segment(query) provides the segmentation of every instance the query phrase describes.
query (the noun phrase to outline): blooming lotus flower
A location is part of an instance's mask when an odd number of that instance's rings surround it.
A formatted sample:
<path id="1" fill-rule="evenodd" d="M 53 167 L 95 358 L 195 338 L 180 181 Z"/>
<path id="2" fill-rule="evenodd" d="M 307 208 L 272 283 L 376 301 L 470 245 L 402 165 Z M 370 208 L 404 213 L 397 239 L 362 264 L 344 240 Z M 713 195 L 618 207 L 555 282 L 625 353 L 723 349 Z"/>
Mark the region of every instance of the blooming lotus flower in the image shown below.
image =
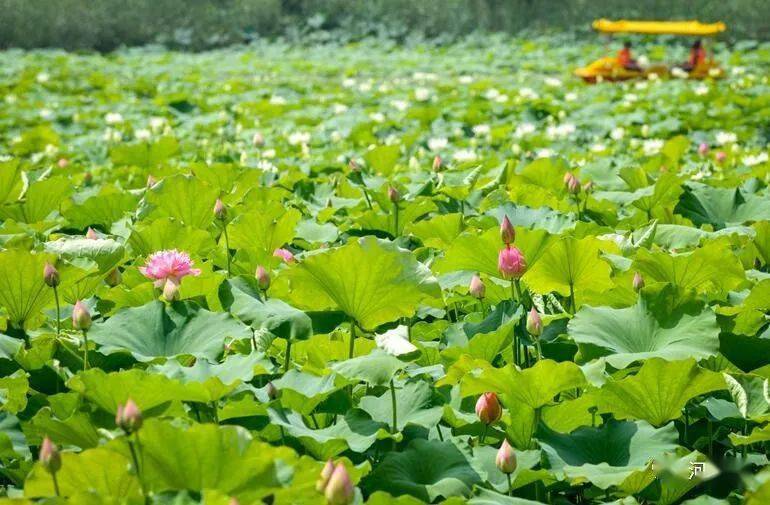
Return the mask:
<path id="1" fill-rule="evenodd" d="M 316 483 L 316 490 L 321 493 L 323 493 L 330 479 L 333 472 L 334 472 L 335 466 L 332 459 L 328 459 L 322 470 L 319 478 Z"/>
<path id="2" fill-rule="evenodd" d="M 537 310 L 533 307 L 528 314 L 526 324 L 526 328 L 528 332 L 533 336 L 538 337 L 542 334 L 543 324 L 540 315 Z"/>
<path id="3" fill-rule="evenodd" d="M 502 473 L 509 474 L 513 473 L 516 469 L 517 465 L 517 460 L 515 452 L 512 446 L 508 443 L 507 439 L 504 439 L 502 444 L 497 453 L 495 461 L 496 466 Z"/>
<path id="4" fill-rule="evenodd" d="M 475 407 L 475 411 L 481 422 L 488 425 L 493 423 L 500 419 L 502 412 L 502 408 L 495 393 L 491 392 L 485 392 L 478 399 Z"/>
<path id="5" fill-rule="evenodd" d="M 697 151 L 699 155 L 704 156 L 709 152 L 709 146 L 708 144 L 704 142 L 699 144 Z"/>
<path id="6" fill-rule="evenodd" d="M 142 413 L 138 406 L 133 400 L 129 398 L 124 405 L 118 405 L 115 421 L 116 425 L 122 429 L 127 433 L 132 433 L 140 429 L 143 422 Z"/>
<path id="7" fill-rule="evenodd" d="M 148 259 L 145 266 L 139 268 L 140 272 L 146 277 L 154 281 L 155 287 L 163 287 L 168 279 L 178 285 L 184 277 L 189 275 L 196 276 L 200 275 L 201 270 L 192 268 L 193 262 L 187 253 L 174 250 L 155 251 Z"/>
<path id="8" fill-rule="evenodd" d="M 260 265 L 256 268 L 255 275 L 259 288 L 264 291 L 268 289 L 270 285 L 270 275 L 264 267 Z"/>
<path id="9" fill-rule="evenodd" d="M 469 293 L 474 297 L 480 299 L 484 298 L 485 294 L 485 285 L 481 279 L 478 275 L 473 275 L 469 285 Z"/>
<path id="10" fill-rule="evenodd" d="M 335 468 L 325 488 L 324 494 L 329 505 L 347 505 L 352 503 L 355 493 L 353 485 L 348 473 L 345 467 L 342 463 L 338 463 Z"/>
<path id="11" fill-rule="evenodd" d="M 43 274 L 44 278 L 44 282 L 50 287 L 57 287 L 60 283 L 60 276 L 58 271 L 55 266 L 50 263 L 46 262 Z"/>
<path id="12" fill-rule="evenodd" d="M 61 457 L 57 447 L 50 439 L 48 436 L 45 436 L 40 447 L 39 459 L 43 467 L 50 473 L 56 473 L 61 467 Z"/>
<path id="13" fill-rule="evenodd" d="M 633 289 L 637 292 L 638 292 L 645 286 L 645 282 L 642 276 L 639 272 L 635 272 L 632 283 Z"/>
<path id="14" fill-rule="evenodd" d="M 502 240 L 504 244 L 508 245 L 514 242 L 515 238 L 515 231 L 509 219 L 506 214 L 503 219 L 500 226 L 500 235 Z"/>
<path id="15" fill-rule="evenodd" d="M 92 321 L 90 313 L 88 309 L 84 303 L 79 299 L 75 304 L 72 314 L 72 322 L 73 328 L 81 330 L 88 330 L 91 326 Z"/>
<path id="16" fill-rule="evenodd" d="M 520 279 L 527 269 L 526 261 L 521 251 L 516 246 L 508 246 L 501 250 L 498 257 L 498 268 L 504 279 Z"/>
<path id="17" fill-rule="evenodd" d="M 290 264 L 296 261 L 295 257 L 292 252 L 284 248 L 279 248 L 274 251 L 273 256 L 280 258 L 286 263 Z"/>

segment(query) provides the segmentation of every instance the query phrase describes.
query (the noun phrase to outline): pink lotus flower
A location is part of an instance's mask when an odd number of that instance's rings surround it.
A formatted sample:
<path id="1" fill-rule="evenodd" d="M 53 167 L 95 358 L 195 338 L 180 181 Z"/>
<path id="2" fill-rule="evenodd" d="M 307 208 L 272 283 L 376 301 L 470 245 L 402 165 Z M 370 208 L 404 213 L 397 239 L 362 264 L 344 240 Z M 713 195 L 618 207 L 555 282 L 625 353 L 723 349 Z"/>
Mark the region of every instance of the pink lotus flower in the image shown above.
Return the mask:
<path id="1" fill-rule="evenodd" d="M 353 484 L 345 467 L 342 463 L 338 463 L 335 468 L 325 488 L 324 494 L 329 505 L 346 505 L 351 504 L 355 496 L 355 492 Z"/>
<path id="2" fill-rule="evenodd" d="M 130 397 L 126 402 L 125 405 L 121 404 L 118 405 L 115 421 L 116 425 L 122 429 L 127 433 L 135 432 L 141 428 L 143 421 L 142 413 L 139 407 Z"/>
<path id="3" fill-rule="evenodd" d="M 258 285 L 261 290 L 265 291 L 269 288 L 271 280 L 269 272 L 261 265 L 256 268 L 255 275 Z"/>
<path id="4" fill-rule="evenodd" d="M 508 443 L 507 439 L 504 439 L 502 444 L 497 453 L 495 461 L 496 466 L 502 473 L 509 474 L 513 473 L 516 469 L 517 465 L 517 458 L 512 446 Z"/>
<path id="5" fill-rule="evenodd" d="M 498 268 L 504 279 L 520 279 L 525 272 L 527 267 L 525 258 L 521 251 L 516 246 L 508 246 L 500 251 L 498 258 Z"/>
<path id="6" fill-rule="evenodd" d="M 290 264 L 296 261 L 294 256 L 292 252 L 287 249 L 279 248 L 274 251 L 273 256 L 276 257 L 281 258 L 285 263 Z"/>
<path id="7" fill-rule="evenodd" d="M 475 411 L 481 422 L 488 425 L 493 423 L 500 419 L 502 412 L 502 408 L 498 400 L 497 395 L 493 392 L 486 392 L 479 397 L 475 406 Z"/>
<path id="8" fill-rule="evenodd" d="M 533 307 L 528 314 L 526 322 L 526 328 L 528 332 L 533 336 L 538 337 L 542 334 L 543 324 L 540 315 L 537 310 Z"/>
<path id="9" fill-rule="evenodd" d="M 481 279 L 478 275 L 473 275 L 469 285 L 469 293 L 474 297 L 480 299 L 484 298 L 485 294 L 485 285 Z"/>
<path id="10" fill-rule="evenodd" d="M 709 148 L 708 144 L 704 143 L 700 143 L 698 147 L 698 151 L 697 149 L 699 155 L 704 156 L 709 152 Z"/>
<path id="11" fill-rule="evenodd" d="M 187 253 L 174 250 L 165 250 L 153 253 L 148 259 L 145 266 L 139 268 L 140 272 L 146 277 L 154 281 L 155 288 L 164 286 L 166 281 L 169 280 L 178 285 L 184 277 L 189 275 L 196 276 L 200 275 L 201 270 L 192 268 L 193 262 Z"/>

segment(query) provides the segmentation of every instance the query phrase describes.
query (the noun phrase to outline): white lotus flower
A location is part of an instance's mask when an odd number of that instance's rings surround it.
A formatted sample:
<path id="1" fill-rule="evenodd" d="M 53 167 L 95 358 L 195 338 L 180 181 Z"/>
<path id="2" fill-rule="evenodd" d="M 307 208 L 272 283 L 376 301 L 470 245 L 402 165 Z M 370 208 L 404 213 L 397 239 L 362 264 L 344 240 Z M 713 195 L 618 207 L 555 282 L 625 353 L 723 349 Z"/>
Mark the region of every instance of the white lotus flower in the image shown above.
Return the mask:
<path id="1" fill-rule="evenodd" d="M 456 161 L 461 162 L 473 161 L 477 159 L 477 156 L 475 152 L 469 149 L 457 150 L 453 155 L 453 159 Z"/>
<path id="2" fill-rule="evenodd" d="M 472 129 L 473 132 L 475 136 L 486 136 L 490 134 L 491 130 L 490 126 L 486 124 L 478 124 L 480 125 L 475 125 Z"/>
<path id="3" fill-rule="evenodd" d="M 123 117 L 120 113 L 114 112 L 110 112 L 112 113 L 107 113 L 105 116 L 105 120 L 106 124 L 111 125 L 119 124 L 123 122 L 124 121 Z"/>
<path id="4" fill-rule="evenodd" d="M 642 149 L 645 155 L 650 156 L 658 153 L 662 148 L 665 142 L 661 139 L 648 139 L 643 142 Z"/>
<path id="5" fill-rule="evenodd" d="M 288 141 L 290 145 L 307 144 L 310 140 L 311 137 L 309 132 L 296 131 L 298 132 L 292 132 L 288 137 Z"/>
<path id="6" fill-rule="evenodd" d="M 702 96 L 708 94 L 709 90 L 708 86 L 701 84 L 694 89 L 695 94 L 699 96 Z"/>
<path id="7" fill-rule="evenodd" d="M 137 140 L 144 141 L 149 140 L 151 136 L 151 132 L 147 129 L 138 129 L 134 131 L 134 135 Z"/>
<path id="8" fill-rule="evenodd" d="M 531 123 L 526 122 L 518 125 L 514 133 L 514 137 L 523 137 L 531 134 L 536 131 L 536 126 Z"/>
<path id="9" fill-rule="evenodd" d="M 723 145 L 737 142 L 737 134 L 730 132 L 721 131 L 716 133 L 716 144 Z"/>
<path id="10" fill-rule="evenodd" d="M 427 143 L 430 150 L 433 151 L 439 151 L 446 148 L 448 145 L 448 139 L 441 137 L 433 138 L 429 139 Z"/>
<path id="11" fill-rule="evenodd" d="M 391 100 L 391 105 L 397 110 L 402 112 L 406 110 L 409 106 L 409 102 L 402 100 L 393 100 L 392 102 Z"/>
<path id="12" fill-rule="evenodd" d="M 270 97 L 269 103 L 272 105 L 284 105 L 288 102 L 287 101 L 284 97 L 278 95 L 274 95 Z"/>
<path id="13" fill-rule="evenodd" d="M 743 157 L 742 160 L 743 163 L 748 166 L 754 166 L 768 161 L 768 152 L 763 152 L 756 155 L 748 155 Z"/>
<path id="14" fill-rule="evenodd" d="M 406 355 L 414 352 L 418 350 L 408 339 L 408 327 L 401 325 L 382 334 L 375 335 L 375 342 L 378 347 L 388 353 L 394 356 Z"/>
<path id="15" fill-rule="evenodd" d="M 560 87 L 562 86 L 562 82 L 560 79 L 552 77 L 545 77 L 544 82 L 547 86 L 552 87 Z"/>
<path id="16" fill-rule="evenodd" d="M 420 87 L 415 89 L 414 93 L 415 97 L 416 100 L 422 102 L 428 101 L 430 98 L 430 90 L 426 88 L 422 87 Z"/>
<path id="17" fill-rule="evenodd" d="M 620 127 L 616 127 L 612 129 L 610 133 L 610 137 L 614 140 L 618 141 L 624 138 L 625 134 L 625 132 L 624 128 Z"/>

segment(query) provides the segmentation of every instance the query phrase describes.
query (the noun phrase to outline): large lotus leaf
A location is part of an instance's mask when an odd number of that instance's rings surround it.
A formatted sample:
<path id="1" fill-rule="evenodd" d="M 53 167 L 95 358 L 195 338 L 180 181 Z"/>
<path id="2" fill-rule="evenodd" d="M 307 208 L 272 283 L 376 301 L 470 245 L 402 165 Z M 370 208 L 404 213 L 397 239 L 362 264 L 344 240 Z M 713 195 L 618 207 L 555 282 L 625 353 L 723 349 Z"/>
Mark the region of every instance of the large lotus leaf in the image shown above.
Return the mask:
<path id="1" fill-rule="evenodd" d="M 26 408 L 27 404 L 27 395 L 29 391 L 29 383 L 27 374 L 22 370 L 17 370 L 13 374 L 0 378 L 0 412 L 4 411 L 12 414 L 16 414 Z"/>
<path id="2" fill-rule="evenodd" d="M 673 424 L 657 429 L 643 421 L 634 422 L 610 420 L 602 426 L 597 428 L 586 427 L 580 428 L 569 434 L 556 433 L 545 428 L 538 436 L 539 441 L 550 467 L 557 472 L 562 472 L 572 479 L 587 479 L 599 487 L 604 489 L 621 483 L 634 472 L 645 469 L 652 459 L 662 458 L 664 454 L 676 451 L 677 432 Z"/>
<path id="3" fill-rule="evenodd" d="M 113 223 L 121 219 L 136 208 L 139 196 L 111 185 L 104 185 L 96 191 L 87 191 L 73 196 L 74 204 L 63 210 L 63 214 L 73 228 L 84 229 L 89 226 L 98 225 L 108 230 Z"/>
<path id="4" fill-rule="evenodd" d="M 187 226 L 200 229 L 206 229 L 214 220 L 212 209 L 219 194 L 217 189 L 210 186 L 198 179 L 181 174 L 178 174 L 164 179 L 149 190 L 145 198 L 153 209 L 149 216 L 154 218 L 163 217 L 171 217 Z"/>
<path id="5" fill-rule="evenodd" d="M 213 249 L 216 245 L 213 238 L 208 232 L 184 225 L 167 217 L 163 217 L 155 220 L 136 223 L 128 239 L 128 244 L 133 254 L 137 256 L 148 256 L 154 252 L 162 250 L 175 249 L 185 251 L 193 255 L 202 255 Z"/>
<path id="6" fill-rule="evenodd" d="M 64 237 L 52 242 L 48 242 L 44 245 L 46 251 L 68 262 L 86 269 L 93 264 L 97 265 L 98 271 L 105 274 L 121 261 L 125 253 L 125 249 L 123 245 L 111 238 L 103 239 L 92 239 L 80 237 Z"/>
<path id="7" fill-rule="evenodd" d="M 507 300 L 500 303 L 479 323 L 469 322 L 451 326 L 445 333 L 448 346 L 442 352 L 442 357 L 458 359 L 461 354 L 468 354 L 474 358 L 484 359 L 489 362 L 493 362 L 496 356 L 510 345 L 514 330 L 524 313 L 522 306 Z"/>
<path id="8" fill-rule="evenodd" d="M 458 213 L 437 215 L 428 219 L 424 219 L 416 222 L 405 223 L 404 230 L 406 234 L 410 234 L 415 236 L 421 240 L 425 246 L 440 249 L 447 249 L 463 230 L 463 223 L 462 216 Z"/>
<path id="9" fill-rule="evenodd" d="M 31 456 L 26 437 L 20 426 L 20 422 L 17 417 L 0 411 L 0 458 L 7 460 L 20 457 L 28 460 Z M 9 466 L 4 466 L 3 471 L 7 477 L 11 474 Z M 17 480 L 19 481 L 23 480 L 23 476 Z"/>
<path id="10" fill-rule="evenodd" d="M 568 335 L 579 345 L 581 354 L 586 359 L 603 355 L 608 363 L 616 368 L 624 368 L 634 361 L 656 357 L 672 360 L 683 359 L 691 357 L 700 359 L 715 355 L 719 348 L 719 330 L 714 313 L 708 309 L 694 315 L 686 313 L 654 314 L 648 310 L 645 300 L 640 297 L 638 303 L 631 307 L 620 309 L 605 307 L 583 307 L 568 324 Z"/>
<path id="11" fill-rule="evenodd" d="M 510 496 L 485 489 L 481 489 L 478 495 L 475 496 L 468 500 L 468 505 L 535 505 L 541 503 L 541 502 L 518 497 Z"/>
<path id="12" fill-rule="evenodd" d="M 379 349 L 375 349 L 369 354 L 357 357 L 333 364 L 331 368 L 337 373 L 348 380 L 357 381 L 363 381 L 371 385 L 382 385 L 387 384 L 398 372 L 406 367 L 407 363 Z"/>
<path id="13" fill-rule="evenodd" d="M 574 217 L 570 215 L 559 213 L 547 207 L 533 208 L 521 205 L 507 204 L 503 206 L 486 212 L 501 221 L 506 215 L 515 227 L 522 227 L 528 229 L 534 228 L 544 230 L 552 234 L 559 234 L 565 230 L 574 228 L 575 224 Z"/>
<path id="14" fill-rule="evenodd" d="M 0 334 L 0 358 L 12 361 L 22 347 L 23 345 L 23 341 L 4 334 Z"/>
<path id="15" fill-rule="evenodd" d="M 303 446 L 315 457 L 320 460 L 332 458 L 349 449 L 358 453 L 365 453 L 377 440 L 390 438 L 387 424 L 372 419 L 358 409 L 351 410 L 343 417 L 338 417 L 336 423 L 322 429 L 312 429 L 305 424 L 301 415 L 296 413 L 285 410 L 269 409 L 269 415 L 272 423 L 283 427 L 285 433 L 298 439 Z"/>
<path id="16" fill-rule="evenodd" d="M 399 203 L 399 215 L 397 235 L 402 235 L 408 223 L 412 223 L 417 221 L 423 216 L 436 210 L 436 204 L 428 198 L 419 198 L 418 199 L 406 202 Z M 365 212 L 356 222 L 363 230 L 381 230 L 393 233 L 395 228 L 395 220 L 391 212 L 385 213 L 371 210 Z M 392 208 L 392 204 L 388 203 L 388 207 Z"/>
<path id="17" fill-rule="evenodd" d="M 41 311 L 53 302 L 53 291 L 44 283 L 43 272 L 46 262 L 52 261 L 52 257 L 44 254 L 37 254 L 22 250 L 11 249 L 0 252 L 0 306 L 5 309 L 9 322 L 15 326 L 29 329 L 37 327 L 42 321 Z"/>
<path id="18" fill-rule="evenodd" d="M 412 316 L 420 304 L 441 296 L 439 285 L 427 268 L 416 260 L 411 252 L 398 248 L 395 244 L 370 237 L 365 237 L 340 247 L 308 255 L 280 275 L 277 280 L 283 283 L 281 297 L 285 295 L 291 303 L 301 309 L 316 310 L 338 309 L 357 321 L 364 328 L 371 329 L 399 318 Z"/>
<path id="19" fill-rule="evenodd" d="M 336 378 L 334 374 L 322 376 L 315 375 L 294 369 L 290 369 L 279 378 L 272 381 L 274 385 L 281 393 L 281 405 L 303 414 L 309 415 L 317 406 L 343 387 L 336 384 Z"/>
<path id="20" fill-rule="evenodd" d="M 23 201 L 0 207 L 0 216 L 6 219 L 10 218 L 18 222 L 34 224 L 56 216 L 60 207 L 71 191 L 72 186 L 68 179 L 61 177 L 53 177 L 46 179 L 38 180 L 30 184 L 24 195 Z"/>
<path id="21" fill-rule="evenodd" d="M 544 359 L 527 369 L 519 370 L 510 364 L 502 368 L 486 368 L 477 377 L 467 373 L 462 380 L 462 388 L 463 396 L 476 395 L 486 392 L 495 392 L 503 395 L 503 400 L 509 408 L 516 408 L 516 404 L 523 404 L 534 410 L 552 402 L 555 395 L 568 389 L 581 388 L 585 387 L 587 383 L 582 371 L 575 363 L 569 362 L 558 363 L 549 359 Z"/>
<path id="22" fill-rule="evenodd" d="M 131 144 L 120 144 L 115 146 L 110 152 L 110 157 L 114 164 L 119 165 L 131 165 L 146 168 L 153 168 L 167 160 L 172 156 L 177 153 L 179 147 L 176 139 L 172 137 L 164 136 L 153 142 L 139 142 Z"/>
<path id="23" fill-rule="evenodd" d="M 689 182 L 686 186 L 686 190 L 676 208 L 677 212 L 692 220 L 695 225 L 711 224 L 718 229 L 726 226 L 746 223 L 755 221 L 770 220 L 770 201 L 767 197 L 754 194 L 744 194 L 737 188 L 718 188 L 695 182 Z"/>
<path id="24" fill-rule="evenodd" d="M 556 292 L 564 296 L 569 295 L 573 290 L 577 301 L 587 292 L 600 293 L 609 289 L 613 286 L 610 276 L 612 267 L 599 256 L 604 249 L 613 249 L 611 244 L 591 237 L 587 237 L 579 240 L 571 237 L 563 237 L 550 245 L 537 262 L 524 276 L 524 280 L 530 288 L 537 292 L 542 293 Z"/>
<path id="25" fill-rule="evenodd" d="M 63 419 L 58 418 L 49 407 L 44 407 L 38 411 L 27 426 L 28 432 L 33 432 L 41 438 L 48 435 L 54 443 L 61 445 L 72 445 L 84 449 L 98 446 L 100 436 L 90 416 L 83 412 L 75 412 Z"/>
<path id="26" fill-rule="evenodd" d="M 401 388 L 397 386 L 395 397 L 396 404 L 397 426 L 398 431 L 402 431 L 407 425 L 415 425 L 430 429 L 434 428 L 441 419 L 443 410 L 442 406 L 433 406 L 433 391 L 425 381 L 405 383 Z M 360 408 L 369 414 L 373 420 L 391 425 L 393 417 L 393 406 L 390 390 L 379 397 L 371 396 L 366 396 L 360 399 Z"/>
<path id="27" fill-rule="evenodd" d="M 0 162 L 0 204 L 15 201 L 21 194 L 23 188 L 22 167 L 19 160 L 11 159 Z"/>
<path id="28" fill-rule="evenodd" d="M 247 259 L 247 265 L 242 265 L 244 271 L 251 276 L 258 265 L 270 269 L 275 267 L 282 261 L 273 255 L 275 250 L 294 240 L 295 230 L 301 218 L 301 213 L 295 209 L 288 209 L 278 202 L 274 202 L 240 215 L 227 226 L 230 240 L 230 247 L 239 251 L 236 259 L 240 262 L 241 258 Z"/>
<path id="29" fill-rule="evenodd" d="M 439 273 L 446 273 L 458 271 L 481 272 L 493 277 L 499 277 L 498 262 L 499 251 L 504 247 L 500 239 L 500 234 L 497 226 L 480 233 L 466 232 L 454 239 L 442 258 L 436 261 L 433 269 Z M 526 230 L 518 229 L 515 244 L 523 253 L 530 268 L 536 263 L 553 239 L 547 232 L 540 230 Z"/>
<path id="30" fill-rule="evenodd" d="M 655 210 L 661 208 L 671 208 L 677 203 L 679 198 L 683 191 L 681 184 L 681 179 L 676 175 L 669 173 L 664 173 L 658 178 L 653 187 L 652 193 L 648 195 L 644 195 L 640 198 L 634 201 L 633 205 L 645 212 L 648 216 L 652 216 Z"/>
<path id="31" fill-rule="evenodd" d="M 116 498 L 130 500 L 139 500 L 141 495 L 139 481 L 134 473 L 127 471 L 130 465 L 128 457 L 104 448 L 92 448 L 79 453 L 64 452 L 61 457 L 62 461 L 61 470 L 56 474 L 61 496 L 71 497 L 73 503 L 87 503 L 76 498 L 84 499 L 84 495 L 96 495 L 105 499 Z M 24 483 L 24 496 L 29 498 L 55 496 L 55 492 L 50 473 L 38 461 Z"/>
<path id="32" fill-rule="evenodd" d="M 182 355 L 191 355 L 214 360 L 223 350 L 225 340 L 229 337 L 236 339 L 248 338 L 252 335 L 245 326 L 227 314 L 210 312 L 192 303 L 176 303 L 169 305 L 156 301 L 140 307 L 123 309 L 106 321 L 95 323 L 89 332 L 89 338 L 101 345 L 100 352 L 107 354 L 125 351 L 129 352 L 138 360 L 148 361 L 160 357 L 172 357 Z"/>
<path id="33" fill-rule="evenodd" d="M 721 240 L 709 243 L 688 254 L 670 254 L 663 252 L 651 252 L 644 249 L 639 250 L 633 264 L 632 268 L 643 276 L 647 284 L 654 281 L 670 283 L 684 293 L 693 292 L 706 295 L 713 299 L 720 299 L 730 290 L 738 286 L 746 277 L 739 259 L 730 248 L 727 242 Z"/>
<path id="34" fill-rule="evenodd" d="M 753 225 L 753 229 L 755 230 L 754 245 L 759 255 L 766 265 L 770 263 L 770 221 L 761 221 Z"/>
<path id="35" fill-rule="evenodd" d="M 669 362 L 659 358 L 646 360 L 637 374 L 618 381 L 609 381 L 602 387 L 599 398 L 601 411 L 612 413 L 616 419 L 639 419 L 644 420 L 656 426 L 660 426 L 673 419 L 679 418 L 686 403 L 694 397 L 713 391 L 726 388 L 724 379 L 720 374 L 699 367 L 694 359 Z"/>
<path id="36" fill-rule="evenodd" d="M 766 324 L 767 318 L 766 313 L 770 311 L 770 279 L 765 279 L 754 286 L 749 294 L 743 301 L 738 311 L 735 321 L 734 332 L 750 336 L 756 335 L 762 327 Z"/>
<path id="37" fill-rule="evenodd" d="M 482 481 L 478 470 L 471 464 L 472 456 L 468 449 L 462 449 L 449 441 L 415 439 L 404 451 L 388 453 L 383 460 L 365 480 L 365 487 L 371 491 L 378 490 L 385 491 L 395 496 L 410 494 L 429 503 L 439 497 L 449 497 L 459 495 L 469 496 L 472 486 Z"/>
<path id="38" fill-rule="evenodd" d="M 768 396 L 768 379 L 756 375 L 731 372 L 733 373 L 723 373 L 727 388 L 741 416 L 745 419 L 757 417 L 761 416 L 767 412 L 770 407 Z"/>
<path id="39" fill-rule="evenodd" d="M 226 281 L 220 288 L 220 297 L 224 305 L 232 315 L 256 329 L 265 329 L 277 336 L 293 340 L 306 339 L 313 335 L 312 321 L 306 313 L 293 307 L 285 302 L 274 298 L 264 300 L 260 294 L 255 278 L 237 277 Z"/>

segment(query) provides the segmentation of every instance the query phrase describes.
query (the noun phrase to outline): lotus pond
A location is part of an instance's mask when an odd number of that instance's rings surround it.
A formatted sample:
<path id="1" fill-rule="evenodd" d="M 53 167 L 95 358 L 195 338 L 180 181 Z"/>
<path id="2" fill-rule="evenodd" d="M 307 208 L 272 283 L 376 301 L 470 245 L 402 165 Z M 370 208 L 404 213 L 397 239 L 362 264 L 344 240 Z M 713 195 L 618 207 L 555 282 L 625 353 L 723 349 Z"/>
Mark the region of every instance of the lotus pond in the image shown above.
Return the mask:
<path id="1" fill-rule="evenodd" d="M 10 51 L 0 54 L 0 453 L 0 503 L 144 504 L 505 504 L 547 503 L 770 504 L 770 204 L 768 148 L 770 45 L 745 42 L 716 49 L 728 75 L 720 81 L 658 80 L 589 86 L 570 76 L 570 70 L 603 54 L 600 45 L 556 35 L 528 40 L 486 36 L 447 46 L 395 45 L 383 41 L 294 47 L 276 42 L 198 54 L 173 53 L 151 48 L 105 55 Z M 653 59 L 685 50 L 649 42 L 636 47 Z"/>

